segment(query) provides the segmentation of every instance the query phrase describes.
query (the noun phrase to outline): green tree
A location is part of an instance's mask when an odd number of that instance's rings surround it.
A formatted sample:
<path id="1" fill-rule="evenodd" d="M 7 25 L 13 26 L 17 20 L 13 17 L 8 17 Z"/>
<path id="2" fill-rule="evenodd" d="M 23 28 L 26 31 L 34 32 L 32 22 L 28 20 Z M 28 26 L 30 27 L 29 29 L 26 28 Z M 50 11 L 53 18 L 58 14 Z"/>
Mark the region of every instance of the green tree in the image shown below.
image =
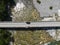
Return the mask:
<path id="1" fill-rule="evenodd" d="M 47 45 L 60 45 L 60 41 L 54 41 L 49 44 Z"/>
<path id="2" fill-rule="evenodd" d="M 14 7 L 12 6 L 15 5 L 14 0 L 0 0 L 0 21 L 11 21 L 11 17 L 10 16 L 11 12 L 10 11 L 10 7 Z M 9 9 L 8 7 L 9 5 Z M 8 18 L 8 19 L 7 20 L 7 18 Z"/>
<path id="3" fill-rule="evenodd" d="M 6 30 L 0 29 L 0 45 L 8 45 L 10 41 L 11 32 L 10 34 L 10 32 Z"/>
<path id="4" fill-rule="evenodd" d="M 7 0 L 3 1 L 5 0 L 0 0 L 0 21 L 4 19 L 5 15 L 4 12 L 6 11 L 5 7 L 6 9 L 6 5 L 5 1 Z"/>
<path id="5" fill-rule="evenodd" d="M 40 0 L 36 0 L 38 1 L 36 2 L 40 4 L 42 2 Z"/>

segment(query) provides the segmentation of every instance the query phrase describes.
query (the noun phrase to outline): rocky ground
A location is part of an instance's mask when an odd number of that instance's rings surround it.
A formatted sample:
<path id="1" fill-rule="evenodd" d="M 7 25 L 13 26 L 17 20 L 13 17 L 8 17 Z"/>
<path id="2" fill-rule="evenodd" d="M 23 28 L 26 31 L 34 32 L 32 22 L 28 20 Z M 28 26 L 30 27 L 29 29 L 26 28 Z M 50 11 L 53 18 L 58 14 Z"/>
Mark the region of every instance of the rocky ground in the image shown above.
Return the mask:
<path id="1" fill-rule="evenodd" d="M 14 31 L 14 40 L 16 40 L 14 41 L 14 45 L 41 45 L 48 42 L 55 40 L 49 34 L 48 32 L 46 32 L 46 30 L 19 30 L 19 31 Z M 32 6 L 33 4 L 32 4 L 33 2 L 29 0 L 26 0 L 26 2 L 30 2 L 30 3 L 25 3 L 26 6 L 23 9 L 17 12 L 14 11 L 14 9 L 12 9 L 12 20 L 13 22 L 26 22 L 26 21 L 33 21 L 34 23 L 35 21 L 40 21 L 40 15 L 39 15 L 39 12 L 34 8 L 34 6 Z M 29 4 L 29 5 L 26 5 L 26 4 Z M 24 0 L 25 1 L 25 0 Z"/>
<path id="2" fill-rule="evenodd" d="M 29 9 L 31 8 L 26 8 L 20 11 L 15 13 L 16 12 L 12 12 L 14 17 L 16 18 L 13 18 L 14 22 L 18 22 L 31 21 L 39 21 L 40 19 L 39 13 L 33 8 Z"/>
<path id="3" fill-rule="evenodd" d="M 22 22 L 27 21 L 39 21 L 40 20 L 40 16 L 39 13 L 34 7 L 32 3 L 34 3 L 32 1 L 28 1 L 26 0 L 24 3 L 24 0 L 23 1 L 22 3 L 26 6 L 20 9 L 22 10 L 15 12 L 14 8 L 12 11 L 12 14 L 14 15 L 11 15 L 15 18 L 13 18 L 14 22 L 20 22 L 24 21 Z"/>
<path id="4" fill-rule="evenodd" d="M 26 31 L 25 29 L 25 31 L 21 30 L 22 31 L 16 31 L 16 34 L 14 35 L 15 43 L 14 41 L 15 45 L 41 45 L 48 42 L 53 41 L 53 38 L 48 34 L 50 33 L 48 33 L 44 30 L 36 30 L 32 31 L 30 30 Z"/>

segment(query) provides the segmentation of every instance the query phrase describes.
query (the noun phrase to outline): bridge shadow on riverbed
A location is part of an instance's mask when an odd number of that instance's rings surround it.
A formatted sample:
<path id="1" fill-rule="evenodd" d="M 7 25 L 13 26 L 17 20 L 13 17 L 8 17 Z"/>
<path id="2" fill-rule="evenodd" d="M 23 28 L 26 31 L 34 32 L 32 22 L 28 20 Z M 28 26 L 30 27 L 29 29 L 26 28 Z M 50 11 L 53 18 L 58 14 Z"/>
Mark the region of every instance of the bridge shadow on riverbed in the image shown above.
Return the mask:
<path id="1" fill-rule="evenodd" d="M 10 30 L 14 31 L 13 30 L 19 31 L 24 30 L 22 31 L 27 31 L 32 30 L 30 31 L 41 30 L 49 30 L 56 29 L 54 30 L 60 29 L 60 27 L 41 27 L 29 28 L 16 28 L 12 27 L 14 28 L 0 28 L 1 29 Z"/>

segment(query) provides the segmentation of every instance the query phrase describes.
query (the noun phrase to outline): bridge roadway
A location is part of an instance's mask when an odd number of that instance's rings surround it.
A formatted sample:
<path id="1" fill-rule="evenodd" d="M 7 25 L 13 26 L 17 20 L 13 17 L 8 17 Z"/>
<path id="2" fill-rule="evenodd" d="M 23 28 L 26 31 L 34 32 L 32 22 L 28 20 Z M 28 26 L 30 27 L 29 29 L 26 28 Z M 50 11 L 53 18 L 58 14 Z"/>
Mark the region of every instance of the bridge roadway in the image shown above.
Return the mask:
<path id="1" fill-rule="evenodd" d="M 17 28 L 26 28 L 31 27 L 29 28 L 34 27 L 60 27 L 60 22 L 30 22 L 30 24 L 25 22 L 0 22 L 0 28 L 14 28 L 12 27 Z"/>

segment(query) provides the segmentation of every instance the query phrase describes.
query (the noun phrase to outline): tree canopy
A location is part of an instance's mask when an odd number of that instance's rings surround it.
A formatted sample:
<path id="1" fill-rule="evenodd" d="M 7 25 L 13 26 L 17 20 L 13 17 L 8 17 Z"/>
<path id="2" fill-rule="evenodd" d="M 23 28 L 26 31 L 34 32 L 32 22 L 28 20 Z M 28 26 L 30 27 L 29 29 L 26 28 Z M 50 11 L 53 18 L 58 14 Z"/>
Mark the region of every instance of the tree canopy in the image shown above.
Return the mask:
<path id="1" fill-rule="evenodd" d="M 54 41 L 49 44 L 47 45 L 60 45 L 60 41 Z"/>
<path id="2" fill-rule="evenodd" d="M 8 45 L 10 41 L 11 32 L 10 34 L 10 32 L 6 30 L 0 29 L 0 45 Z"/>
<path id="3" fill-rule="evenodd" d="M 14 0 L 0 0 L 0 21 L 11 20 L 10 13 L 10 7 L 8 9 L 8 6 L 11 6 L 11 8 L 14 4 L 15 6 Z M 7 18 L 8 18 L 8 19 L 7 20 Z"/>

